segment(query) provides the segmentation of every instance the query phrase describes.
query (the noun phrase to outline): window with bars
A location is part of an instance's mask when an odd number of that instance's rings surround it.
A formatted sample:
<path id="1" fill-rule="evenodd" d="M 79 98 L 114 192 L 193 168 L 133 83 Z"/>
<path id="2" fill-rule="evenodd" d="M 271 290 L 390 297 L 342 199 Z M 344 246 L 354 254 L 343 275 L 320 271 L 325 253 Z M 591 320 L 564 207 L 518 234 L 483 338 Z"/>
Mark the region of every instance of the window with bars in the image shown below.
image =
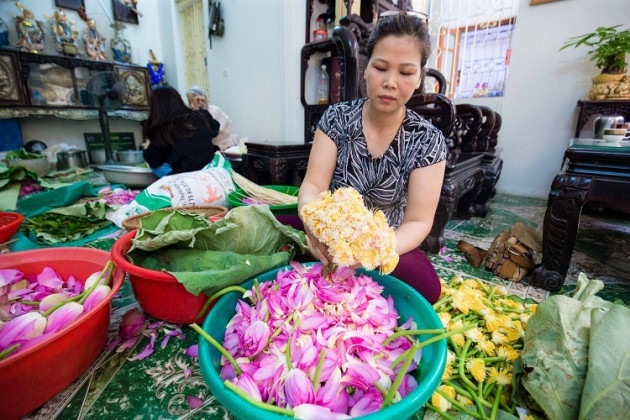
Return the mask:
<path id="1" fill-rule="evenodd" d="M 511 43 L 518 7 L 518 0 L 429 0 L 425 5 L 429 18 L 429 25 L 434 51 L 429 60 L 429 67 L 436 68 L 447 78 L 447 95 L 452 98 L 491 97 L 504 95 L 511 53 Z"/>

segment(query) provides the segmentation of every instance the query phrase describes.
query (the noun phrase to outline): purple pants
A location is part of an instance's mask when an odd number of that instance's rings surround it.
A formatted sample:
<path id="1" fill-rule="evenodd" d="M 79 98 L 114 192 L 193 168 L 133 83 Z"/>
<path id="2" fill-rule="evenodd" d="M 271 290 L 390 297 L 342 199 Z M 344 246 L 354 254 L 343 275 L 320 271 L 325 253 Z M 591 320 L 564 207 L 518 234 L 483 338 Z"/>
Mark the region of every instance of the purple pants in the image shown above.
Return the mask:
<path id="1" fill-rule="evenodd" d="M 399 262 L 391 275 L 405 282 L 416 290 L 432 304 L 438 300 L 441 292 L 441 286 L 438 275 L 431 263 L 420 249 L 417 248 L 400 256 Z M 292 226 L 293 228 L 304 231 L 304 226 L 300 218 L 296 215 L 281 215 L 276 217 L 281 223 Z M 301 262 L 314 261 L 308 254 L 305 259 L 303 256 L 296 256 L 296 260 Z"/>

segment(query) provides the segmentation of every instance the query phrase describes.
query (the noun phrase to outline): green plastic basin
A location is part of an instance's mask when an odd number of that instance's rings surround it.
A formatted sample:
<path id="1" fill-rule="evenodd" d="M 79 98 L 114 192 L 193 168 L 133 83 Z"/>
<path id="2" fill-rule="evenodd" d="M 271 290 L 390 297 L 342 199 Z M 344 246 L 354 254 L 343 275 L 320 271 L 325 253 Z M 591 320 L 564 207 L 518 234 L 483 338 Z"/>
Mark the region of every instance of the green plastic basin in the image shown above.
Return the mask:
<path id="1" fill-rule="evenodd" d="M 230 192 L 226 197 L 227 202 L 233 207 L 245 206 L 249 205 L 242 202 L 241 199 L 248 197 L 247 193 L 238 187 L 237 189 Z M 293 204 L 277 205 L 270 205 L 269 207 L 273 215 L 284 215 L 297 214 L 297 203 Z M 296 186 L 278 185 L 263 185 L 263 187 L 267 188 L 293 196 L 297 196 L 300 188 Z"/>
<path id="2" fill-rule="evenodd" d="M 423 353 L 419 369 L 415 369 L 414 376 L 418 384 L 417 388 L 400 401 L 384 409 L 361 418 L 366 420 L 385 419 L 404 419 L 410 417 L 426 403 L 440 383 L 446 364 L 447 347 L 445 339 L 423 347 Z M 241 419 L 281 419 L 289 417 L 266 411 L 251 404 L 225 387 L 220 376 L 221 353 L 200 336 L 199 347 L 199 360 L 202 374 L 211 392 L 230 413 Z M 360 269 L 356 271 L 367 274 L 384 287 L 383 296 L 392 296 L 399 315 L 399 326 L 412 315 L 418 329 L 434 329 L 443 328 L 435 310 L 419 293 L 403 282 L 389 275 L 383 275 L 375 271 L 367 271 Z M 242 295 L 237 292 L 230 292 L 221 297 L 211 310 L 203 325 L 203 329 L 220 343 L 223 343 L 225 328 L 230 319 L 234 316 L 236 302 Z M 274 280 L 278 271 L 291 269 L 290 265 L 268 271 L 256 277 L 260 283 Z M 243 282 L 242 286 L 247 289 L 253 287 L 253 279 Z M 419 340 L 423 341 L 432 337 L 420 335 Z"/>

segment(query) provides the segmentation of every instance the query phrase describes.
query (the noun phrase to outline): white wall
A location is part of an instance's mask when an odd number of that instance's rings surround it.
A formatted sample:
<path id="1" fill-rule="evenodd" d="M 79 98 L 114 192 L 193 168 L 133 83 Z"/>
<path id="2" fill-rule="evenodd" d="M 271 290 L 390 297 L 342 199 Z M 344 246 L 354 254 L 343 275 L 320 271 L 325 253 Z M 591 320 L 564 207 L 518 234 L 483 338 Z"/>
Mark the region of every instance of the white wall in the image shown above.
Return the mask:
<path id="1" fill-rule="evenodd" d="M 170 77 L 169 68 L 174 68 L 175 61 L 172 57 L 173 45 L 162 46 L 162 41 L 170 39 L 168 34 L 172 33 L 170 13 L 167 7 L 156 7 L 158 0 L 146 0 L 138 2 L 138 7 L 143 16 L 139 18 L 139 25 L 125 23 L 123 34 L 131 42 L 133 64 L 145 66 L 149 58 L 149 49 L 153 50 L 157 58 L 166 61 L 167 77 Z M 35 139 L 42 140 L 50 146 L 62 142 L 85 149 L 83 132 L 101 132 L 100 126 L 97 120 L 79 121 L 60 119 L 53 117 L 25 118 L 19 120 L 24 142 Z M 109 26 L 113 19 L 111 0 L 89 0 L 85 2 L 87 15 L 96 20 L 98 30 L 107 40 L 107 53 L 111 56 L 109 48 L 109 39 L 113 38 L 114 30 Z M 57 55 L 51 33 L 51 22 L 45 16 L 52 17 L 56 9 L 53 0 L 21 0 L 22 4 L 33 12 L 36 18 L 44 23 L 45 31 L 45 54 Z M 19 10 L 13 1 L 1 1 L 0 6 L 0 14 L 9 27 L 9 40 L 12 46 L 17 40 L 15 29 L 15 16 L 19 14 Z M 127 120 L 111 119 L 109 128 L 114 132 L 134 132 L 137 145 L 141 143 L 141 127 L 139 122 Z M 75 29 L 81 34 L 87 25 L 74 10 L 62 9 L 68 18 L 75 22 Z M 80 50 L 84 50 L 83 41 L 79 39 Z M 167 62 L 163 57 L 164 52 L 171 61 Z M 161 0 L 160 5 L 167 6 L 168 2 Z"/>
<path id="2" fill-rule="evenodd" d="M 504 98 L 471 98 L 455 101 L 487 105 L 501 113 L 503 122 L 499 137 L 499 147 L 503 148 L 503 170 L 497 187 L 499 191 L 514 194 L 546 198 L 555 175 L 559 172 L 564 152 L 574 134 L 577 121 L 577 100 L 587 98 L 591 78 L 600 72 L 587 57 L 588 47 L 557 51 L 568 38 L 590 32 L 599 26 L 610 26 L 625 23 L 626 29 L 630 20 L 630 5 L 627 0 L 563 0 L 530 7 L 529 0 L 521 0 L 512 43 L 512 54 Z"/>

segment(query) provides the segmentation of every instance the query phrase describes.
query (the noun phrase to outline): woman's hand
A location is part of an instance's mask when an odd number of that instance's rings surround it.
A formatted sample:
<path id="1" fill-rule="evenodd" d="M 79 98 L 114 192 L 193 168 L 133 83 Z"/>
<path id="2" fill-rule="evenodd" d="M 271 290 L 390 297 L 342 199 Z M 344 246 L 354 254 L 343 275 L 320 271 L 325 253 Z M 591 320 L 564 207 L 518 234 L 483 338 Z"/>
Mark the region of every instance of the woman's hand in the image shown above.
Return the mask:
<path id="1" fill-rule="evenodd" d="M 328 252 L 328 248 L 314 236 L 306 226 L 305 228 L 306 239 L 309 251 L 313 257 L 317 259 L 322 262 L 322 264 L 326 265 L 333 260 L 332 259 Z"/>

